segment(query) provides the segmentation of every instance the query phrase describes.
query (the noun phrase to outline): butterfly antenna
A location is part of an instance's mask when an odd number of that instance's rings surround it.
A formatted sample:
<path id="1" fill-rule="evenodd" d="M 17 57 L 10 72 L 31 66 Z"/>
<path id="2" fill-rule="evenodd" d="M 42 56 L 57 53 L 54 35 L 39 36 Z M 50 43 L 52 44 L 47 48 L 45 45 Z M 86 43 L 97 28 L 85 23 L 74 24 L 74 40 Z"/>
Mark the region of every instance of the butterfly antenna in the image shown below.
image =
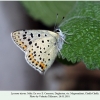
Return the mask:
<path id="1" fill-rule="evenodd" d="M 58 13 L 57 13 L 56 17 L 57 15 L 56 20 L 54 27 L 54 31 L 55 30 L 57 25 Z"/>
<path id="2" fill-rule="evenodd" d="M 57 25 L 58 13 L 57 15 L 56 21 L 55 25 L 54 30 L 57 28 L 58 28 L 59 24 L 57 27 Z M 64 19 L 66 17 L 63 16 L 60 22 L 61 23 Z"/>
<path id="3" fill-rule="evenodd" d="M 63 16 L 61 22 L 60 20 L 60 24 L 64 19 L 66 17 Z"/>

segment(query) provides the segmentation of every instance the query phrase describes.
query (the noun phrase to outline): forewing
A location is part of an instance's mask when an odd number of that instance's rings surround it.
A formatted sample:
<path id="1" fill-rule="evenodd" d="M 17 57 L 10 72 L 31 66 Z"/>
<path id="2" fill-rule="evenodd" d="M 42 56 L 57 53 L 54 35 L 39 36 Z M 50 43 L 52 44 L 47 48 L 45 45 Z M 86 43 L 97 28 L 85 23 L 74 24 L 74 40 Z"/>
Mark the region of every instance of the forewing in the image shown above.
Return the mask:
<path id="1" fill-rule="evenodd" d="M 46 30 L 19 30 L 21 31 L 16 31 L 12 33 L 11 34 L 12 39 L 17 46 L 24 52 L 27 51 L 28 46 L 30 46 L 34 40 L 39 39 L 46 37 L 49 37 L 50 35 L 48 31 Z"/>

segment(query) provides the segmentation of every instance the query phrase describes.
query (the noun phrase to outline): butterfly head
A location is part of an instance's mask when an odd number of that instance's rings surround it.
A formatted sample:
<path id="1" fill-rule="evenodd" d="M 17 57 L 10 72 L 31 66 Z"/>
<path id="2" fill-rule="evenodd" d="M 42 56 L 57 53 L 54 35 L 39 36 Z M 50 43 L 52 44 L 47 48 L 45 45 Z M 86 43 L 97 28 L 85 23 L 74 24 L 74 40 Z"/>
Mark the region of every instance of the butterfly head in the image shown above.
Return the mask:
<path id="1" fill-rule="evenodd" d="M 63 33 L 60 29 L 61 28 L 57 28 L 53 31 L 56 33 L 61 37 L 64 38 L 64 34 Z"/>

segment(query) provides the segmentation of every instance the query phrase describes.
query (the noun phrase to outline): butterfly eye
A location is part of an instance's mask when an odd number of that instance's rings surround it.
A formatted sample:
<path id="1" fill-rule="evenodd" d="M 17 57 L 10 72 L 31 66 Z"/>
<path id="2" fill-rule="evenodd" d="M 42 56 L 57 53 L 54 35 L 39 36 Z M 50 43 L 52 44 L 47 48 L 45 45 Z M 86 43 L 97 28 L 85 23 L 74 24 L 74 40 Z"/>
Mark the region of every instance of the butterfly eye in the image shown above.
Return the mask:
<path id="1" fill-rule="evenodd" d="M 60 30 L 58 29 L 56 29 L 55 32 L 60 32 Z"/>
<path id="2" fill-rule="evenodd" d="M 61 31 L 57 30 L 55 31 L 59 32 Z"/>

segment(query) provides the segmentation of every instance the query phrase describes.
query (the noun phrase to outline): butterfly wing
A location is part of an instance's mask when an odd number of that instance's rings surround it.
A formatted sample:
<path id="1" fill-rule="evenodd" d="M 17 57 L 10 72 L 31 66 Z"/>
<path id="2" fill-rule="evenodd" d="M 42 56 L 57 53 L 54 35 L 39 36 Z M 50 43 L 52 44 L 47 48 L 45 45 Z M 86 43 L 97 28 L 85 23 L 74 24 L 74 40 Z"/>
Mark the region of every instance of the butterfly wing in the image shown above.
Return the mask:
<path id="1" fill-rule="evenodd" d="M 54 61 L 56 57 L 58 52 L 57 43 L 58 34 L 55 33 L 51 31 L 43 30 L 23 30 L 19 31 L 16 31 L 11 34 L 12 39 L 17 46 L 25 53 L 25 58 L 28 64 L 32 66 L 35 69 L 41 73 L 45 73 L 46 70 L 51 66 Z"/>
<path id="2" fill-rule="evenodd" d="M 32 42 L 33 41 L 37 39 L 44 38 L 45 37 L 49 37 L 50 35 L 48 31 L 44 30 L 19 30 L 21 31 L 16 31 L 12 33 L 11 34 L 12 39 L 14 42 L 23 52 L 27 51 L 28 46 L 30 46 Z"/>
<path id="3" fill-rule="evenodd" d="M 58 51 L 56 43 L 57 42 L 55 38 L 51 36 L 48 37 L 40 39 L 36 39 L 35 42 L 34 40 L 30 47 L 28 48 L 26 53 L 25 54 L 25 58 L 28 64 L 30 65 L 35 69 L 41 73 L 45 73 L 47 69 L 51 66 L 55 59 L 57 55 Z"/>

